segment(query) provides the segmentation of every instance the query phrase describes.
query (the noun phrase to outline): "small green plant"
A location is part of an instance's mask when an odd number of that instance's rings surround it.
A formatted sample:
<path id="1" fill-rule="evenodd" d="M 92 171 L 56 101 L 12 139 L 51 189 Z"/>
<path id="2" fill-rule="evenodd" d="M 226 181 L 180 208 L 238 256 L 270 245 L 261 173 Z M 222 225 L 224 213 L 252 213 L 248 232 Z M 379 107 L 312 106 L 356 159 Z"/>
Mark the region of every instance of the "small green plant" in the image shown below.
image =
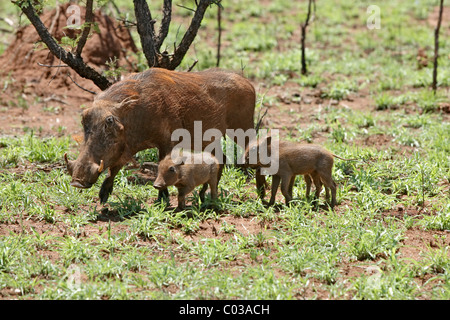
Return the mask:
<path id="1" fill-rule="evenodd" d="M 125 70 L 123 67 L 118 67 L 118 61 L 117 57 L 111 58 L 110 56 L 109 60 L 105 63 L 108 68 L 108 69 L 103 72 L 103 73 L 106 77 L 111 78 L 115 81 L 119 81 L 122 74 Z"/>
<path id="2" fill-rule="evenodd" d="M 332 129 L 331 135 L 335 142 L 338 143 L 342 143 L 346 141 L 347 135 L 346 129 L 342 127 L 342 126 L 340 123 Z"/>
<path id="3" fill-rule="evenodd" d="M 384 227 L 379 222 L 376 225 L 369 229 L 360 229 L 357 231 L 357 235 L 354 241 L 349 246 L 350 253 L 356 257 L 356 259 L 360 261 L 369 259 L 373 260 L 380 254 L 386 255 L 390 253 L 392 248 L 395 248 L 400 239 L 400 235 Z"/>
<path id="4" fill-rule="evenodd" d="M 336 100 L 341 100 L 347 98 L 350 93 L 359 91 L 358 90 L 358 86 L 353 82 L 346 80 L 342 81 L 337 81 L 333 82 L 321 96 L 324 98 L 328 98 Z"/>

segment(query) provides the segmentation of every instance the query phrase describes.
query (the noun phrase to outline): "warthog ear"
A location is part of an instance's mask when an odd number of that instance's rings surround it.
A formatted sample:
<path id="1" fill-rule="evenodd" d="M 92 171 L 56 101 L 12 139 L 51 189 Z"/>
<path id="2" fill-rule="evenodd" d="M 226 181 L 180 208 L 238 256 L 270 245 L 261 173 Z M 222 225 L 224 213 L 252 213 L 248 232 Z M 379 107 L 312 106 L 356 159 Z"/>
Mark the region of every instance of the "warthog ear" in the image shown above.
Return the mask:
<path id="1" fill-rule="evenodd" d="M 136 96 L 132 95 L 134 96 L 129 96 L 124 99 L 119 103 L 116 104 L 114 108 L 115 109 L 119 109 L 124 108 L 131 105 L 136 102 L 138 101 L 138 96 Z"/>

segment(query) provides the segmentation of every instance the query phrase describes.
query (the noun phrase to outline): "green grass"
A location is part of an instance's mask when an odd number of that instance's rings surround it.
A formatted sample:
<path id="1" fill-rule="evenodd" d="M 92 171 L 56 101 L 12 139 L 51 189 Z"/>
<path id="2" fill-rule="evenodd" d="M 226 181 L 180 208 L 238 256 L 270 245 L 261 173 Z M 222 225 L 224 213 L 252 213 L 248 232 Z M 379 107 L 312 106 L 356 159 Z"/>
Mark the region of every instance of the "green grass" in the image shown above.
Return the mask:
<path id="1" fill-rule="evenodd" d="M 39 168 L 59 164 L 61 153 L 68 151 L 69 146 L 65 138 L 40 139 L 30 134 L 19 140 L 7 139 L 8 145 L 2 149 L 2 156 L 9 153 L 8 148 L 16 149 L 15 163 L 25 164 L 33 169 L 18 173 L 10 172 L 11 161 L 4 161 L 1 186 L 1 213 L 3 228 L 17 222 L 19 227 L 0 238 L 0 282 L 2 290 L 17 290 L 21 297 L 37 299 L 137 299 L 141 298 L 200 299 L 238 297 L 244 299 L 290 299 L 302 297 L 311 281 L 330 293 L 330 298 L 341 299 L 414 299 L 425 294 L 428 298 L 437 299 L 447 296 L 448 258 L 446 244 L 438 249 L 430 248 L 424 259 L 414 265 L 396 256 L 408 226 L 425 230 L 445 230 L 449 228 L 448 201 L 437 186 L 449 169 L 448 162 L 436 167 L 428 164 L 437 155 L 410 159 L 399 156 L 387 160 L 383 151 L 371 151 L 378 159 L 370 164 L 359 162 L 346 166 L 342 161 L 336 164 L 335 175 L 340 185 L 338 196 L 340 208 L 337 213 L 329 211 L 314 212 L 313 207 L 303 199 L 303 183 L 297 183 L 299 199 L 287 207 L 283 205 L 277 213 L 260 205 L 251 182 L 248 187 L 242 172 L 231 167 L 226 169 L 220 184 L 222 213 L 193 210 L 194 218 L 188 218 L 183 212 L 174 214 L 150 203 L 157 193 L 151 186 L 128 184 L 125 172 L 119 177 L 108 207 L 124 219 L 120 222 L 94 223 L 101 214 L 96 208 L 98 184 L 90 190 L 80 192 L 66 185 L 70 178 L 60 166 L 42 175 Z M 229 216 L 269 224 L 271 228 L 252 233 L 225 221 L 221 222 L 217 237 L 190 240 L 189 236 L 199 231 L 201 222 L 214 221 Z M 414 221 L 384 217 L 379 214 L 399 204 L 414 205 L 423 190 L 427 201 L 433 201 L 436 213 Z M 379 273 L 345 280 L 340 267 L 348 261 L 384 264 Z M 429 273 L 441 280 L 433 291 L 424 293 L 415 279 Z M 418 128 L 423 136 L 437 127 L 448 128 L 448 124 L 440 123 L 433 117 L 424 114 L 423 126 Z M 347 157 L 353 154 L 352 146 L 341 141 L 331 150 Z M 34 231 L 33 224 L 53 226 L 46 231 Z M 425 171 L 425 184 L 418 172 L 419 160 Z M 70 273 L 77 269 L 79 277 L 74 280 Z M 347 115 L 349 123 L 360 122 Z M 355 186 L 357 191 L 350 191 L 347 186 Z M 401 122 L 407 123 L 410 119 L 404 116 Z M 35 155 L 30 153 L 31 144 L 35 149 Z M 407 199 L 396 197 L 406 193 Z M 240 265 L 245 258 L 245 269 Z M 54 232 L 57 225 L 62 231 Z"/>

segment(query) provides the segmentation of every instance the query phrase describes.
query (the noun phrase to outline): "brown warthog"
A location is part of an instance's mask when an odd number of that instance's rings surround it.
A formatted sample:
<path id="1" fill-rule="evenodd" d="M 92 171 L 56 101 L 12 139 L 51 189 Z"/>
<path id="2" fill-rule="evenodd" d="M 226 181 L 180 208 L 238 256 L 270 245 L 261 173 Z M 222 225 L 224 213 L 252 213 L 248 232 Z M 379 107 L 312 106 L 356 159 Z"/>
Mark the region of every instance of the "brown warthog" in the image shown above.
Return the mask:
<path id="1" fill-rule="evenodd" d="M 173 185 L 178 189 L 178 205 L 177 209 L 181 210 L 185 208 L 185 196 L 193 190 L 197 185 L 204 184 L 199 194 L 201 201 L 204 202 L 206 190 L 209 184 L 211 191 L 211 198 L 216 200 L 220 166 L 218 160 L 209 152 L 195 153 L 185 151 L 174 157 L 169 153 L 159 164 L 158 174 L 153 186 L 158 189 L 163 189 Z"/>
<path id="2" fill-rule="evenodd" d="M 251 142 L 247 148 L 244 157 L 248 163 L 250 153 L 260 148 L 267 150 L 271 157 L 275 158 L 274 161 L 278 161 L 278 171 L 272 177 L 272 183 L 271 198 L 268 205 L 273 205 L 279 184 L 281 179 L 281 190 L 287 205 L 292 199 L 292 190 L 296 175 L 304 175 L 307 187 L 306 195 L 309 196 L 312 178 L 316 187 L 315 198 L 318 199 L 322 188 L 323 183 L 325 186 L 327 202 L 329 197 L 329 189 L 331 192 L 331 209 L 336 205 L 336 185 L 332 177 L 332 172 L 334 161 L 334 157 L 344 160 L 349 161 L 358 159 L 344 159 L 333 154 L 329 151 L 318 145 L 310 144 L 301 144 L 293 142 L 283 141 L 278 142 L 279 149 L 276 151 L 271 150 L 272 137 L 268 136 L 260 141 Z M 265 167 L 259 160 L 252 164 L 253 167 Z"/>
<path id="3" fill-rule="evenodd" d="M 140 150 L 156 147 L 159 151 L 159 159 L 162 160 L 178 142 L 170 138 L 175 129 L 186 129 L 190 134 L 194 148 L 194 121 L 201 121 L 202 133 L 209 129 L 219 129 L 223 136 L 227 129 L 252 129 L 255 104 L 255 90 L 250 82 L 238 74 L 216 69 L 199 72 L 178 72 L 157 68 L 153 68 L 140 73 L 131 74 L 123 80 L 113 85 L 95 97 L 92 107 L 85 110 L 82 115 L 82 123 L 84 131 L 84 140 L 78 158 L 74 161 L 69 161 L 65 155 L 68 171 L 72 178 L 71 185 L 80 188 L 89 188 L 96 182 L 101 172 L 108 169 L 108 174 L 101 187 L 99 194 L 101 203 L 106 202 L 113 189 L 114 178 L 122 167 Z M 212 141 L 202 141 L 202 150 Z M 159 198 L 163 194 L 168 194 L 166 190 L 160 191 Z"/>

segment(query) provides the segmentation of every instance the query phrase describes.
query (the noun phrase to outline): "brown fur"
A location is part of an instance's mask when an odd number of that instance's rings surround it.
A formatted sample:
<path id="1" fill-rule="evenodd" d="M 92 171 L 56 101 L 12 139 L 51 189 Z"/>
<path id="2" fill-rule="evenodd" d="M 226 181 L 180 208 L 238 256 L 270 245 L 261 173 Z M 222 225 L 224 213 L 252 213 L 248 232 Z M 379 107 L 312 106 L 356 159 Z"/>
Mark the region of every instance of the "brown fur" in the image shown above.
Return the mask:
<path id="1" fill-rule="evenodd" d="M 168 188 L 166 187 L 173 185 L 178 189 L 178 209 L 181 210 L 185 208 L 185 196 L 193 190 L 197 185 L 204 184 L 199 194 L 202 202 L 204 202 L 205 192 L 209 184 L 211 191 L 211 198 L 216 200 L 220 166 L 217 159 L 209 153 L 192 153 L 185 151 L 172 161 L 171 154 L 167 155 L 159 164 L 157 177 L 153 185 L 158 189 Z M 191 163 L 186 163 L 189 159 Z"/>
<path id="2" fill-rule="evenodd" d="M 292 190 L 296 175 L 304 175 L 307 187 L 306 195 L 309 196 L 311 184 L 312 180 L 316 187 L 315 198 L 318 199 L 322 188 L 322 184 L 325 185 L 326 195 L 327 201 L 329 197 L 329 189 L 331 192 L 331 201 L 330 205 L 333 209 L 336 203 L 336 185 L 332 177 L 332 171 L 335 155 L 320 146 L 311 144 L 300 144 L 292 142 L 283 141 L 279 141 L 279 151 L 278 155 L 272 154 L 274 157 L 278 156 L 279 162 L 279 168 L 277 173 L 272 176 L 272 183 L 271 198 L 268 205 L 274 205 L 276 193 L 281 180 L 281 191 L 285 198 L 287 205 L 292 199 Z M 258 143 L 256 147 L 260 148 L 262 143 L 267 143 L 271 152 L 270 146 L 271 136 Z M 246 158 L 248 159 L 249 149 L 255 144 L 251 144 L 246 150 Z M 257 166 L 261 165 L 258 162 Z"/>
<path id="3" fill-rule="evenodd" d="M 249 81 L 235 73 L 215 69 L 199 72 L 178 72 L 155 68 L 139 73 L 132 74 L 120 82 L 116 83 L 96 97 L 92 107 L 83 111 L 82 120 L 85 133 L 84 144 L 76 161 L 67 161 L 68 170 L 72 177 L 72 185 L 79 187 L 89 187 L 97 181 L 99 174 L 97 170 L 102 159 L 109 173 L 100 190 L 100 202 L 106 202 L 112 190 L 114 178 L 118 172 L 132 157 L 138 151 L 154 147 L 158 148 L 160 161 L 166 156 L 178 142 L 171 142 L 171 134 L 176 129 L 183 128 L 189 130 L 193 139 L 194 121 L 202 121 L 203 132 L 211 128 L 219 129 L 224 135 L 226 129 L 246 129 L 253 128 L 253 117 L 255 105 L 255 90 Z M 208 141 L 203 144 L 202 149 L 212 142 Z"/>

